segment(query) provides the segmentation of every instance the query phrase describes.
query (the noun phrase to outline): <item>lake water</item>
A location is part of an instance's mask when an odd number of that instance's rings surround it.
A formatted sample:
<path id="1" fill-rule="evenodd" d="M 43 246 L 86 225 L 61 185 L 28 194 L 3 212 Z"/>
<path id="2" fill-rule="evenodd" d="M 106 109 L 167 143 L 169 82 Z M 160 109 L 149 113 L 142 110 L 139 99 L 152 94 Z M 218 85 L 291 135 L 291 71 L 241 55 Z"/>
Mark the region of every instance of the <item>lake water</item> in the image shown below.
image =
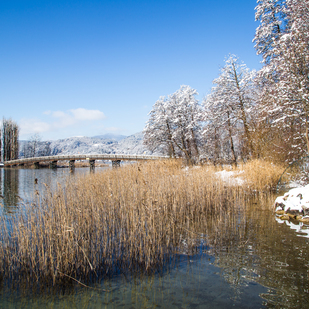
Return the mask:
<path id="1" fill-rule="evenodd" d="M 55 186 L 59 182 L 63 182 L 68 177 L 72 177 L 89 173 L 91 169 L 84 167 L 86 168 L 75 168 L 73 173 L 67 168 L 47 169 L 49 168 L 35 169 L 13 168 L 0 168 L 0 194 L 2 197 L 2 201 L 0 198 L 0 203 L 2 203 L 2 207 L 1 211 L 7 214 L 20 210 L 27 201 L 32 200 L 36 191 L 42 191 L 47 183 L 50 186 Z M 111 167 L 96 167 L 96 172 L 104 171 L 106 169 Z"/>
<path id="2" fill-rule="evenodd" d="M 267 209 L 267 204 L 275 201 L 273 197 L 266 200 L 253 200 L 241 211 L 226 215 L 211 228 L 207 230 L 207 245 L 201 246 L 200 251 L 193 255 L 178 254 L 172 265 L 168 265 L 158 273 L 147 275 L 136 274 L 130 277 L 120 274 L 111 278 L 107 278 L 90 287 L 84 287 L 77 283 L 67 287 L 44 288 L 39 292 L 32 293 L 26 289 L 10 290 L 0 281 L 0 308 L 309 308 L 309 258 L 307 226 L 292 222 L 288 224 L 275 218 L 273 213 Z M 31 199 L 36 190 L 43 188 L 45 183 L 61 182 L 66 177 L 75 177 L 66 169 L 51 170 L 47 169 L 0 169 L 1 216 L 11 216 L 22 209 L 24 202 Z M 89 172 L 88 167 L 75 170 L 75 175 Z M 105 171 L 96 168 L 96 173 Z"/>

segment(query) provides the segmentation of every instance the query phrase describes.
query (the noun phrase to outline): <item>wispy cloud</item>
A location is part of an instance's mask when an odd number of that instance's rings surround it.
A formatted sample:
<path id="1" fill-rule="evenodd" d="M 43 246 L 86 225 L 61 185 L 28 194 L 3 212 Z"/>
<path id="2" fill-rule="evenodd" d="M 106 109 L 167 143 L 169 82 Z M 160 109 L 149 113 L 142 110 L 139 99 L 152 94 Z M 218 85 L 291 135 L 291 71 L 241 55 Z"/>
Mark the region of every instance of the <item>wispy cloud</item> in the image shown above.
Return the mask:
<path id="1" fill-rule="evenodd" d="M 71 109 L 70 111 L 73 115 L 76 120 L 80 120 L 84 121 L 91 120 L 97 120 L 104 119 L 105 117 L 104 113 L 98 110 L 87 110 L 83 108 L 79 108 L 77 109 Z"/>
<path id="2" fill-rule="evenodd" d="M 51 111 L 49 110 L 44 112 L 44 118 L 48 120 L 43 121 L 36 119 L 22 119 L 19 124 L 21 133 L 22 136 L 29 135 L 37 133 L 43 133 L 55 131 L 71 127 L 81 126 L 86 124 L 87 122 L 87 127 L 95 125 L 96 122 L 104 119 L 105 117 L 104 112 L 97 110 L 91 110 L 83 108 L 79 108 L 66 111 Z M 88 124 L 90 122 L 92 124 Z"/>
<path id="3" fill-rule="evenodd" d="M 19 124 L 21 133 L 21 135 L 25 135 L 39 133 L 45 132 L 51 130 L 51 125 L 45 122 L 35 119 L 22 119 Z"/>

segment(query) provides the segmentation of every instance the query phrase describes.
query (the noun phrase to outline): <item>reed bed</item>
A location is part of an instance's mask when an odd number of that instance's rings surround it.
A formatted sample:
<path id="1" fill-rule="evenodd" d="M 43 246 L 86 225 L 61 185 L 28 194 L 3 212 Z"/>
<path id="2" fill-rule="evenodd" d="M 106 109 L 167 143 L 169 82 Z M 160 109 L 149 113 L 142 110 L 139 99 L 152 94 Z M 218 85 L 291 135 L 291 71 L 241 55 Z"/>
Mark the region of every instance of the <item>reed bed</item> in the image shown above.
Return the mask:
<path id="1" fill-rule="evenodd" d="M 40 192 L 32 204 L 27 205 L 27 211 L 8 218 L 1 218 L 0 255 L 0 276 L 12 282 L 26 280 L 29 284 L 42 283 L 56 284 L 66 280 L 91 283 L 106 275 L 112 275 L 116 273 L 156 272 L 178 254 L 192 254 L 204 244 L 210 216 L 218 219 L 244 200 L 249 188 L 245 186 L 227 186 L 217 174 L 218 168 L 207 166 L 196 168 L 185 169 L 180 161 L 171 160 L 131 165 L 81 177 L 76 177 L 52 191 L 46 184 L 46 192 Z M 211 227 L 215 226 L 212 219 Z"/>
<path id="2" fill-rule="evenodd" d="M 238 168 L 243 172 L 242 176 L 245 182 L 245 184 L 250 191 L 255 192 L 266 192 L 275 190 L 281 175 L 284 172 L 285 168 L 283 165 L 273 163 L 268 161 L 259 160 L 255 159 L 257 160 L 252 160 L 242 164 Z"/>

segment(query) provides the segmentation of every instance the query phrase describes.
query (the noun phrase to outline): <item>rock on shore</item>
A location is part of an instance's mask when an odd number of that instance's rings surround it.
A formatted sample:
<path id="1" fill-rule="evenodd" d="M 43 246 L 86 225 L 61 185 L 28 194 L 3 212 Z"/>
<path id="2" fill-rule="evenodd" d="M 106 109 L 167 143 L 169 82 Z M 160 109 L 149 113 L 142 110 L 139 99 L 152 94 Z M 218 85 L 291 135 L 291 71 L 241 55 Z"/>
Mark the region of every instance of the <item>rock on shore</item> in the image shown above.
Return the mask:
<path id="1" fill-rule="evenodd" d="M 285 220 L 291 219 L 295 219 L 304 222 L 309 222 L 309 183 L 307 186 L 292 189 L 286 193 L 282 196 L 277 197 L 275 204 L 275 211 L 277 215 L 280 215 L 280 219 Z"/>

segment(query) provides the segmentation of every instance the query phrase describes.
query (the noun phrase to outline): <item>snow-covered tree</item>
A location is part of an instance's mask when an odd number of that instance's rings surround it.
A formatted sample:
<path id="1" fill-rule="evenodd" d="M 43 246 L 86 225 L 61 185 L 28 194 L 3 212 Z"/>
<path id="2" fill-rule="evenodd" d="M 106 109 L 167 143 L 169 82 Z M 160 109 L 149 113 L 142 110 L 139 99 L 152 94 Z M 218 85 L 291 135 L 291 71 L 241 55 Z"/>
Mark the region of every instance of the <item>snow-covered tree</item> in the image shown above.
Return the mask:
<path id="1" fill-rule="evenodd" d="M 195 97 L 197 95 L 197 91 L 189 86 L 181 86 L 179 90 L 167 97 L 161 97 L 155 104 L 149 114 L 150 116 L 144 129 L 144 143 L 152 150 L 159 148 L 172 157 L 179 155 L 183 155 L 186 159 L 188 163 L 192 163 L 199 158 L 199 149 L 201 125 L 201 107 Z"/>
<path id="2" fill-rule="evenodd" d="M 264 115 L 272 125 L 273 129 L 280 133 L 281 140 L 278 144 L 278 151 L 285 153 L 285 160 L 292 160 L 309 152 L 309 136 L 308 132 L 309 126 L 309 27 L 309 6 L 307 0 L 286 0 L 285 5 L 282 9 L 288 22 L 285 32 L 280 34 L 272 48 L 272 55 L 266 63 L 259 73 L 261 79 L 267 79 L 266 86 L 263 90 L 263 103 Z M 262 24 L 259 29 L 263 29 Z"/>
<path id="3" fill-rule="evenodd" d="M 0 156 L 0 160 L 7 161 L 11 160 L 16 159 L 18 158 L 19 146 L 19 128 L 16 122 L 15 122 L 11 119 L 7 119 L 3 118 L 1 132 L 2 130 L 2 134 L 0 134 L 0 137 L 2 137 L 2 143 L 0 143 L 0 147 L 2 148 L 2 159 Z M 0 154 L 1 156 L 1 152 L 0 150 Z"/>
<path id="4" fill-rule="evenodd" d="M 205 120 L 207 124 L 204 130 L 205 135 L 207 140 L 212 140 L 218 145 L 218 141 L 214 140 L 220 130 L 219 136 L 224 139 L 223 144 L 229 144 L 232 161 L 236 162 L 237 157 L 235 144 L 236 140 L 238 144 L 238 153 L 244 158 L 252 155 L 253 149 L 253 145 L 251 133 L 253 128 L 251 126 L 251 116 L 256 100 L 255 86 L 254 83 L 255 71 L 250 71 L 244 63 L 240 63 L 238 59 L 235 55 L 231 55 L 225 60 L 225 65 L 221 70 L 221 75 L 213 81 L 214 85 L 211 93 L 204 102 L 205 108 Z"/>
<path id="5" fill-rule="evenodd" d="M 287 19 L 285 6 L 286 2 L 285 0 L 258 0 L 257 5 L 255 9 L 256 10 L 255 19 L 260 22 L 260 25 L 257 27 L 254 39 L 256 49 L 258 54 L 263 55 L 263 63 L 269 63 L 274 56 L 275 56 L 274 49 L 277 46 L 280 36 L 286 32 L 287 28 Z"/>
<path id="6" fill-rule="evenodd" d="M 41 136 L 37 133 L 36 133 L 30 137 L 30 140 L 25 143 L 22 150 L 23 152 L 23 156 L 26 158 L 34 157 L 38 155 L 37 152 L 39 144 L 41 141 Z"/>
<path id="7" fill-rule="evenodd" d="M 144 135 L 144 144 L 152 151 L 158 150 L 172 157 L 176 157 L 175 147 L 172 139 L 173 125 L 172 121 L 173 113 L 172 107 L 170 103 L 170 99 L 163 96 L 154 104 L 152 109 L 149 114 L 149 118 L 143 131 Z"/>
<path id="8" fill-rule="evenodd" d="M 280 100 L 284 107 L 283 111 L 286 116 L 292 118 L 296 121 L 299 127 L 298 138 L 299 142 L 294 143 L 293 147 L 297 147 L 300 152 L 305 143 L 308 154 L 309 152 L 309 138 L 308 134 L 309 122 L 309 4 L 307 0 L 288 0 L 287 4 L 289 11 L 290 27 L 290 31 L 281 37 L 279 46 L 277 51 L 280 55 L 273 63 L 278 69 L 280 76 L 279 80 L 276 84 L 277 95 L 281 97 Z"/>
<path id="9" fill-rule="evenodd" d="M 223 101 L 222 104 L 215 104 L 214 103 L 209 95 L 204 102 L 205 107 L 204 110 L 205 116 L 204 114 L 206 124 L 204 128 L 203 133 L 206 143 L 206 147 L 205 151 L 208 158 L 212 160 L 215 164 L 222 160 L 227 161 L 231 159 L 235 164 L 237 157 L 234 144 L 235 134 L 235 130 L 232 123 L 231 114 L 230 108 L 225 105 Z"/>
<path id="10" fill-rule="evenodd" d="M 173 132 L 172 139 L 175 144 L 179 150 L 183 153 L 188 161 L 191 162 L 194 158 L 198 160 L 199 156 L 199 150 L 198 146 L 201 128 L 201 107 L 195 97 L 198 94 L 197 91 L 189 86 L 181 86 L 180 89 L 170 96 L 170 98 L 173 108 L 173 126 L 174 130 Z"/>

